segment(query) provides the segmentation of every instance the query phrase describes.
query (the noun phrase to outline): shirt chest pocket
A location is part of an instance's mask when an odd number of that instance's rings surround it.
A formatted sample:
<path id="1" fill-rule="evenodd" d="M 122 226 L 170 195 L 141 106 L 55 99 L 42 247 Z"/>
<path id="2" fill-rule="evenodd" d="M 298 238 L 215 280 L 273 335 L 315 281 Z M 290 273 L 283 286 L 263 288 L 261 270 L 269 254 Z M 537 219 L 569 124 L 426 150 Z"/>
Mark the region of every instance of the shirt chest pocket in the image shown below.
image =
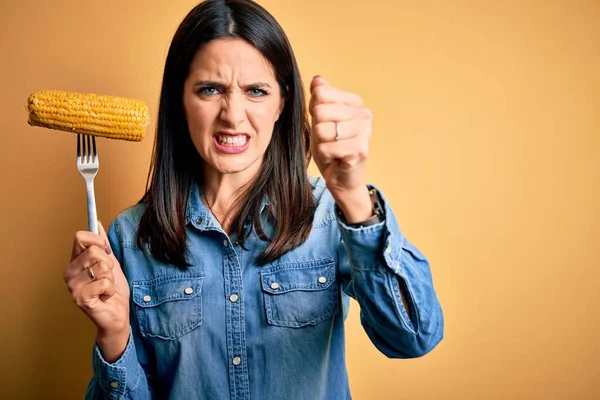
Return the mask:
<path id="1" fill-rule="evenodd" d="M 339 305 L 338 292 L 338 287 L 336 283 L 335 262 L 330 259 L 302 263 L 284 264 L 265 267 L 261 270 L 261 283 L 263 292 L 267 322 L 272 325 L 297 328 L 317 324 L 331 317 L 338 312 Z"/>
<path id="2" fill-rule="evenodd" d="M 156 337 L 167 340 L 174 340 L 191 331 L 202 324 L 202 296 L 203 276 L 197 275 L 186 275 L 184 276 L 165 276 L 146 281 L 140 281 L 132 283 L 132 298 L 135 305 L 135 310 L 142 336 Z"/>

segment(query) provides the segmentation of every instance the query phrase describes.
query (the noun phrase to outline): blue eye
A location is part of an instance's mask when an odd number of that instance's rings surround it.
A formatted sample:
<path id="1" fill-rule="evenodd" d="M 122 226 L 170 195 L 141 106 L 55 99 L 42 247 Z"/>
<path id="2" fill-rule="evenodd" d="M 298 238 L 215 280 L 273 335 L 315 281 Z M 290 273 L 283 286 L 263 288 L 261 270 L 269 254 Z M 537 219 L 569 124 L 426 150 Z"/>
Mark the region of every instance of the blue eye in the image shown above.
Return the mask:
<path id="1" fill-rule="evenodd" d="M 248 92 L 252 97 L 259 97 L 264 96 L 268 94 L 267 92 L 261 89 L 255 88 L 251 88 L 253 89 L 249 89 Z"/>
<path id="2" fill-rule="evenodd" d="M 216 94 L 217 90 L 216 88 L 212 87 L 203 87 L 199 89 L 197 93 L 200 95 L 204 95 L 208 96 Z"/>

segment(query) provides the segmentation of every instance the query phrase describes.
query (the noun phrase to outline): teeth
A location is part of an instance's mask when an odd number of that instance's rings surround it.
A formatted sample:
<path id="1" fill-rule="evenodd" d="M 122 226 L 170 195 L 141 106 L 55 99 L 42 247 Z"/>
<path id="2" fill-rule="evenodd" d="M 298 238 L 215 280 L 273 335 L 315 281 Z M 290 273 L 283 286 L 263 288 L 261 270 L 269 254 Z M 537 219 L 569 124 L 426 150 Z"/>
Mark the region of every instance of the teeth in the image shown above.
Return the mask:
<path id="1" fill-rule="evenodd" d="M 217 140 L 221 145 L 234 146 L 239 146 L 243 145 L 247 142 L 247 138 L 245 135 L 231 136 L 222 135 L 218 136 L 217 135 Z"/>

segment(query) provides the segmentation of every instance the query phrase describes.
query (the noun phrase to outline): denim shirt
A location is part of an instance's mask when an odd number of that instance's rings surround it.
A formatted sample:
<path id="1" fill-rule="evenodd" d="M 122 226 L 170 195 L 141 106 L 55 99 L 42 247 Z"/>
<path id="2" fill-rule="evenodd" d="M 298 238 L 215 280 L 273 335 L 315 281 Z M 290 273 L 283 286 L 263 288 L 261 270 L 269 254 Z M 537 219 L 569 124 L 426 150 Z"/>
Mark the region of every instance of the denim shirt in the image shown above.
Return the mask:
<path id="1" fill-rule="evenodd" d="M 197 186 L 193 187 L 187 207 L 186 228 L 190 268 L 182 269 L 156 261 L 147 249 L 136 246 L 136 232 L 144 206 L 139 204 L 124 211 L 112 223 L 107 236 L 128 280 L 131 291 L 130 340 L 123 355 L 114 363 L 106 362 L 95 344 L 92 361 L 94 374 L 88 387 L 85 399 L 177 399 L 286 400 L 351 399 L 345 361 L 344 321 L 348 313 L 350 296 L 360 304 L 360 319 L 365 332 L 379 351 L 391 358 L 419 357 L 433 349 L 443 337 L 443 314 L 434 289 L 427 259 L 402 234 L 391 209 L 382 194 L 386 216 L 379 224 L 358 228 L 346 226 L 335 212 L 335 203 L 323 180 L 310 178 L 317 205 L 312 230 L 306 242 L 272 262 L 259 267 L 254 261 L 268 245 L 252 232 L 242 248 L 234 237 L 230 238 L 201 201 Z M 265 211 L 269 204 L 265 199 L 260 210 L 266 234 L 272 234 L 273 228 Z M 400 287 L 405 289 L 409 311 L 403 306 Z"/>

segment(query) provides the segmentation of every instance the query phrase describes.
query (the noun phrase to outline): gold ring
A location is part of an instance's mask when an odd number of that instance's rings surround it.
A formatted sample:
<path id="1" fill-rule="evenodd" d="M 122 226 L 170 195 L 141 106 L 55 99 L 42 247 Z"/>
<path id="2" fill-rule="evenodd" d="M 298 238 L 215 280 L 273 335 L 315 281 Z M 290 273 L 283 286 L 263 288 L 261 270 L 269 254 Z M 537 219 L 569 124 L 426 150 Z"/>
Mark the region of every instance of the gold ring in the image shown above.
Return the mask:
<path id="1" fill-rule="evenodd" d="M 342 139 L 338 122 L 335 122 L 336 129 L 336 133 L 335 140 L 338 141 Z"/>
<path id="2" fill-rule="evenodd" d="M 87 268 L 87 271 L 89 276 L 92 281 L 92 282 L 96 280 L 96 278 L 92 268 L 92 266 L 91 266 Z"/>

